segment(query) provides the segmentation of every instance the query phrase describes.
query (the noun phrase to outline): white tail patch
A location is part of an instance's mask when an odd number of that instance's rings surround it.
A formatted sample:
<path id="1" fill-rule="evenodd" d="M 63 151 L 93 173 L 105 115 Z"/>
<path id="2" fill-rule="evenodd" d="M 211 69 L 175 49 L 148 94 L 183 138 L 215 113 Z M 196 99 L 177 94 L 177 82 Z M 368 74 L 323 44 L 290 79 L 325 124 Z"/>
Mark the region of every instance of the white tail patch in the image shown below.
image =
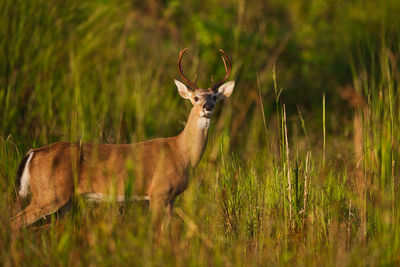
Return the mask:
<path id="1" fill-rule="evenodd" d="M 27 160 L 22 174 L 20 182 L 19 195 L 20 197 L 24 198 L 27 196 L 29 188 L 30 178 L 29 167 L 31 159 L 34 153 L 35 152 L 30 152 L 29 156 Z"/>
<path id="2" fill-rule="evenodd" d="M 90 193 L 85 195 L 87 199 L 88 202 L 109 202 L 113 200 L 112 196 L 107 195 L 99 193 Z M 127 197 L 129 198 L 125 198 L 125 196 L 117 196 L 116 199 L 117 202 L 132 201 L 137 201 L 150 200 L 149 196 L 147 195 L 140 196 L 134 195 L 132 196 Z"/>

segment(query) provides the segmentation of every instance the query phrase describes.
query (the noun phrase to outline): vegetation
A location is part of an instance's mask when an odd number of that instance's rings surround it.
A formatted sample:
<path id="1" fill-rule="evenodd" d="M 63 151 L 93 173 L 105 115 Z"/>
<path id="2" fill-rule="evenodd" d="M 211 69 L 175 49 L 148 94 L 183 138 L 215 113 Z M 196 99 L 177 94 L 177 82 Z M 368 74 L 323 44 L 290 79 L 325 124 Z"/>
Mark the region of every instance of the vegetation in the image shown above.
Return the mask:
<path id="1" fill-rule="evenodd" d="M 164 0 L 140 1 L 2 0 L 0 4 L 0 143 L 0 263 L 5 266 L 20 265 L 194 265 L 400 265 L 399 147 L 400 105 L 399 79 L 400 47 L 400 2 L 395 0 L 379 1 L 280 1 Z M 15 175 L 20 160 L 29 149 L 62 140 L 102 143 L 123 143 L 176 135 L 183 128 L 191 105 L 179 97 L 173 82 L 177 75 L 176 63 L 179 49 L 190 47 L 184 63 L 189 77 L 198 71 L 200 86 L 210 86 L 209 74 L 220 77 L 224 71 L 216 49 L 221 48 L 230 54 L 233 64 L 233 78 L 237 84 L 231 99 L 218 107 L 210 130 L 208 147 L 200 164 L 192 174 L 189 188 L 178 200 L 174 219 L 159 243 L 154 243 L 148 208 L 144 203 L 129 203 L 121 207 L 115 203 L 88 204 L 78 197 L 71 203 L 71 209 L 62 216 L 54 216 L 15 235 L 10 232 L 9 219 L 20 208 L 15 199 Z"/>

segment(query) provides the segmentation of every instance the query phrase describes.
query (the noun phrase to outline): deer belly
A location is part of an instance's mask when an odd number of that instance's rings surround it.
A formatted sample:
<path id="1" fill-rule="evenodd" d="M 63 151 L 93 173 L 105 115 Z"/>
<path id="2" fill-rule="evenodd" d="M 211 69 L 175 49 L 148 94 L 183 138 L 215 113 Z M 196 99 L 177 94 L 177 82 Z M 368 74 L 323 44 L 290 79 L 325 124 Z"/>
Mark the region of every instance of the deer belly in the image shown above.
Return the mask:
<path id="1" fill-rule="evenodd" d="M 89 194 L 85 194 L 86 200 L 89 202 L 110 202 L 114 201 L 119 202 L 124 202 L 143 201 L 147 201 L 150 199 L 148 195 L 131 195 L 127 196 L 123 195 L 117 195 L 115 196 L 106 194 L 98 193 L 87 193 Z"/>

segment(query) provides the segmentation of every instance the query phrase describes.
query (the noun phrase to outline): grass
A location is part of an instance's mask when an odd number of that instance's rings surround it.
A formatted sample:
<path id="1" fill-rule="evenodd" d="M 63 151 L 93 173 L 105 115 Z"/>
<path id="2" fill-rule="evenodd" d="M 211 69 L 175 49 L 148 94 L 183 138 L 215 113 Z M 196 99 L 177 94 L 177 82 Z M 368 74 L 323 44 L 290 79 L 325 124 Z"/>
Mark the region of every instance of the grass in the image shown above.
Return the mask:
<path id="1" fill-rule="evenodd" d="M 28 228 L 15 235 L 10 232 L 8 220 L 16 211 L 14 179 L 19 162 L 28 149 L 61 140 L 112 143 L 134 142 L 155 137 L 176 135 L 183 127 L 191 106 L 178 96 L 172 80 L 177 77 L 176 62 L 184 37 L 174 38 L 175 30 L 184 36 L 191 28 L 180 29 L 172 24 L 180 19 L 177 14 L 194 12 L 188 6 L 173 1 L 163 8 L 163 14 L 140 13 L 142 6 L 121 1 L 95 1 L 90 3 L 33 1 L 2 1 L 0 5 L 1 38 L 0 99 L 0 208 L 0 263 L 5 266 L 20 265 L 176 265 L 180 266 L 217 265 L 398 265 L 400 261 L 399 151 L 400 101 L 398 67 L 399 44 L 395 36 L 379 37 L 379 46 L 369 42 L 366 50 L 353 51 L 348 63 L 352 71 L 350 107 L 337 106 L 330 87 L 324 94 L 307 95 L 315 98 L 310 106 L 290 100 L 303 92 L 286 89 L 297 72 L 283 74 L 282 66 L 266 63 L 263 53 L 252 46 L 258 45 L 256 37 L 245 54 L 241 49 L 246 38 L 239 31 L 250 25 L 237 19 L 234 47 L 233 74 L 237 85 L 231 99 L 218 107 L 210 130 L 207 150 L 196 170 L 191 172 L 190 186 L 177 201 L 175 215 L 160 243 L 154 243 L 148 207 L 145 203 L 128 203 L 123 206 L 114 203 L 88 204 L 78 196 L 72 201 L 70 210 L 62 216 L 54 215 L 35 227 Z M 201 83 L 206 79 L 202 76 L 212 72 L 216 78 L 224 70 L 216 53 L 203 43 L 211 38 L 200 19 L 193 27 L 197 27 L 200 45 L 191 49 L 183 65 L 189 77 L 198 68 Z M 151 31 L 154 17 L 161 16 L 158 20 L 163 30 Z M 249 53 L 260 58 L 254 61 L 255 71 L 247 63 Z M 244 3 L 239 3 L 238 8 L 242 13 Z M 257 10 L 248 3 L 249 12 Z M 361 154 L 357 154 L 356 147 L 361 147 Z M 262 65 L 272 66 L 267 71 Z"/>

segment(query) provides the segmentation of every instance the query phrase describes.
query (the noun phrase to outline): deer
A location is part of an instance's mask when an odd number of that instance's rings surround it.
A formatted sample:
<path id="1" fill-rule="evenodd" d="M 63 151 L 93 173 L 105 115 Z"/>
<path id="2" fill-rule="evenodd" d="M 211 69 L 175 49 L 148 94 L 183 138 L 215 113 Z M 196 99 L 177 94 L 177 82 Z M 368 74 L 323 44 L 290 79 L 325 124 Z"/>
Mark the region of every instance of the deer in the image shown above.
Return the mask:
<path id="1" fill-rule="evenodd" d="M 16 231 L 31 225 L 39 220 L 56 212 L 65 205 L 76 195 L 83 195 L 87 201 L 109 201 L 114 194 L 118 202 L 148 200 L 151 213 L 155 221 L 160 221 L 164 214 L 172 216 L 174 201 L 188 187 L 189 175 L 189 169 L 194 169 L 201 160 L 207 144 L 208 133 L 215 104 L 229 97 L 232 93 L 235 85 L 234 81 L 227 81 L 233 68 L 229 57 L 223 50 L 219 49 L 225 69 L 225 75 L 223 79 L 215 83 L 211 75 L 212 87 L 204 89 L 197 87 L 197 73 L 193 82 L 184 75 L 182 68 L 182 59 L 187 48 L 180 50 L 178 61 L 178 71 L 183 83 L 174 78 L 174 82 L 181 97 L 190 101 L 193 105 L 183 131 L 175 137 L 158 138 L 136 143 L 126 144 L 100 144 L 76 142 L 58 142 L 38 148 L 30 149 L 22 159 L 17 172 L 16 185 L 18 200 L 26 198 L 30 192 L 31 197 L 28 206 L 10 219 L 11 229 Z M 126 190 L 129 185 L 131 190 Z M 129 196 L 125 193 L 130 191 Z"/>

